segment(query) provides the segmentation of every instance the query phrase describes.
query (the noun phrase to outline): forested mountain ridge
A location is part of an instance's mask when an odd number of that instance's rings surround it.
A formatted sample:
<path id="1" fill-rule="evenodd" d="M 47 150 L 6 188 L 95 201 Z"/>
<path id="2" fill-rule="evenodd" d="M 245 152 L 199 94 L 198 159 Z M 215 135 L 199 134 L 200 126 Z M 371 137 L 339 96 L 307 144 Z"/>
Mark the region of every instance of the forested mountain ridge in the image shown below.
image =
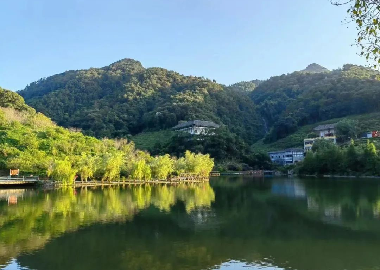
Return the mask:
<path id="1" fill-rule="evenodd" d="M 275 76 L 265 81 L 256 80 L 238 83 L 228 86 L 221 85 L 203 77 L 186 76 L 161 68 L 144 68 L 140 62 L 130 59 L 124 59 L 102 68 L 92 68 L 87 70 L 69 71 L 32 83 L 19 93 L 23 96 L 28 104 L 47 115 L 62 126 L 81 128 L 85 134 L 94 135 L 98 137 L 123 137 L 143 132 L 169 129 L 182 120 L 191 120 L 195 119 L 210 120 L 222 125 L 245 141 L 249 145 L 265 136 L 264 142 L 273 142 L 291 134 L 303 126 L 331 119 L 352 115 L 375 112 L 380 109 L 380 82 L 378 78 L 379 72 L 360 66 L 345 65 L 340 69 L 330 71 L 316 63 L 309 65 L 306 69 L 285 75 Z"/>
<path id="2" fill-rule="evenodd" d="M 371 69 L 353 65 L 344 65 L 343 68 L 327 72 L 314 73 L 296 72 L 290 74 L 272 77 L 268 80 L 263 82 L 253 91 L 249 94 L 251 98 L 258 107 L 259 113 L 265 121 L 270 131 L 266 136 L 265 142 L 272 142 L 285 137 L 294 132 L 300 127 L 308 124 L 312 124 L 320 121 L 352 115 L 368 113 L 379 111 L 380 107 L 380 82 L 378 79 L 379 73 Z"/>
<path id="3" fill-rule="evenodd" d="M 262 121 L 257 113 L 256 107 L 249 97 L 222 85 L 202 77 L 186 76 L 161 68 L 144 68 L 140 62 L 130 59 L 124 59 L 103 68 L 92 68 L 87 70 L 69 71 L 32 83 L 19 93 L 25 98 L 26 103 L 50 117 L 60 125 L 67 127 L 74 127 L 81 128 L 84 133 L 101 137 L 124 137 L 131 134 L 137 134 L 143 131 L 166 129 L 173 127 L 179 120 L 191 120 L 195 119 L 210 120 L 228 127 L 228 129 L 250 143 L 255 141 L 264 135 L 264 129 Z"/>

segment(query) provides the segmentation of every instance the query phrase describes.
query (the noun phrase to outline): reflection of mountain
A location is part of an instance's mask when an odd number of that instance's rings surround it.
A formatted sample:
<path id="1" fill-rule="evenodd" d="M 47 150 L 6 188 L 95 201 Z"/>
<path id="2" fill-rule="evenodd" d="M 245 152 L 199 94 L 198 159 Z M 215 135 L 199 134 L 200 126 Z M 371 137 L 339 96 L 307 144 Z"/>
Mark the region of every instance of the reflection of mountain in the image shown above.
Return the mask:
<path id="1" fill-rule="evenodd" d="M 148 209 L 135 216 L 132 222 L 93 225 L 82 230 L 67 234 L 48 243 L 45 248 L 30 255 L 19 256 L 18 261 L 22 266 L 38 270 L 62 269 L 81 270 L 86 269 L 97 270 L 104 269 L 123 270 L 128 269 L 185 270 L 211 269 L 230 260 L 243 261 L 248 265 L 264 268 L 270 265 L 287 269 L 313 270 L 328 269 L 345 269 L 349 270 L 366 269 L 380 264 L 380 258 L 376 255 L 380 247 L 380 239 L 374 236 L 351 231 L 312 220 L 292 209 L 278 203 L 278 201 L 266 203 L 258 200 L 254 190 L 247 188 L 232 192 L 216 190 L 216 198 L 236 194 L 236 199 L 220 202 L 219 207 L 213 207 L 218 218 L 223 221 L 219 226 L 204 230 L 181 226 L 187 219 L 185 207 L 181 204 L 175 205 L 169 213 L 161 213 L 156 210 Z"/>
<path id="2" fill-rule="evenodd" d="M 0 241 L 5 249 L 15 244 L 19 249 L 7 252 L 7 258 L 18 256 L 17 261 L 21 267 L 38 270 L 53 270 L 148 269 L 166 270 L 187 269 L 212 269 L 222 264 L 241 261 L 250 266 L 266 268 L 271 265 L 278 268 L 318 270 L 322 269 L 341 270 L 375 269 L 380 263 L 380 257 L 376 255 L 380 249 L 380 239 L 379 220 L 372 215 L 379 197 L 379 184 L 353 184 L 349 182 L 308 181 L 298 180 L 255 180 L 239 181 L 239 185 L 227 185 L 222 178 L 212 181 L 213 189 L 209 185 L 187 186 L 155 186 L 129 187 L 125 189 L 84 190 L 75 195 L 70 190 L 37 194 L 34 200 L 20 200 L 17 206 L 3 207 L 0 202 Z M 340 206 L 340 224 L 326 223 L 326 214 L 334 217 L 334 206 Z M 300 191 L 288 192 L 290 183 L 297 185 L 296 190 L 304 190 L 308 200 L 302 198 Z M 272 191 L 280 186 L 283 181 L 288 197 Z M 2 212 L 8 209 L 14 209 L 8 214 L 14 214 L 14 219 Z M 310 198 L 314 204 L 314 211 L 307 207 Z M 3 235 L 14 236 L 4 243 Z M 25 236 L 14 233 L 25 230 Z M 20 254 L 34 249 L 33 254 Z M 24 223 L 18 223 L 21 216 Z M 18 227 L 12 227 L 13 221 Z M 23 238 L 30 235 L 31 239 Z M 354 208 L 355 214 L 351 215 Z"/>
<path id="3" fill-rule="evenodd" d="M 127 220 L 131 220 L 136 213 L 152 205 L 163 211 L 168 211 L 178 201 L 182 201 L 188 213 L 200 207 L 205 208 L 209 207 L 214 199 L 214 193 L 209 184 L 205 184 L 172 186 L 158 185 L 153 187 L 148 185 L 129 187 L 125 189 L 117 188 L 74 190 L 70 188 L 47 192 L 37 191 L 32 196 L 20 197 L 17 205 L 8 206 L 7 201 L 0 201 L 0 266 L 20 252 L 33 250 L 43 247 L 49 240 L 66 232 L 77 230 L 79 227 L 101 222 L 123 222 Z"/>

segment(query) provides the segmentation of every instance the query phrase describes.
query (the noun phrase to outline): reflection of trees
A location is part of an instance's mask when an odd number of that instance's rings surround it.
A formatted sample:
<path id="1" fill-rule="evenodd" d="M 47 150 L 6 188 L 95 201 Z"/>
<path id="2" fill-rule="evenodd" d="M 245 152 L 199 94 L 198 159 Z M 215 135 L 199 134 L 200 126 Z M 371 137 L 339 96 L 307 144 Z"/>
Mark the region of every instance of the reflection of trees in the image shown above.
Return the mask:
<path id="1" fill-rule="evenodd" d="M 16 256 L 19 252 L 31 250 L 41 247 L 50 239 L 66 232 L 75 230 L 82 226 L 88 225 L 97 222 L 125 221 L 131 219 L 135 213 L 142 209 L 146 208 L 152 204 L 161 210 L 168 212 L 178 199 L 184 202 L 190 212 L 195 207 L 209 207 L 214 199 L 214 193 L 208 183 L 201 184 L 172 186 L 159 185 L 153 186 L 148 185 L 130 186 L 126 188 L 114 187 L 102 189 L 85 189 L 76 190 L 68 187 L 54 191 L 37 191 L 34 195 L 19 199 L 18 204 L 8 206 L 5 201 L 0 201 L 0 265 L 10 258 Z M 197 195 L 201 198 L 192 198 Z"/>
<path id="2" fill-rule="evenodd" d="M 323 181 L 314 181 L 309 179 L 304 181 L 306 188 L 308 200 L 308 207 L 310 212 L 319 214 L 326 221 L 336 223 L 354 229 L 359 230 L 380 231 L 379 222 L 379 212 L 380 190 L 377 182 L 372 180 L 362 180 L 344 181 L 323 179 Z"/>
<path id="3" fill-rule="evenodd" d="M 324 206 L 342 205 L 342 219 L 349 224 L 360 224 L 355 231 L 340 224 L 327 224 L 318 211 L 314 212 L 308 209 L 306 199 L 295 200 L 287 197 L 274 195 L 271 188 L 271 180 L 259 181 L 252 180 L 236 185 L 227 187 L 221 181 L 211 189 L 209 185 L 143 186 L 97 190 L 80 191 L 76 194 L 68 194 L 71 200 L 83 196 L 88 206 L 95 205 L 94 209 L 100 213 L 111 214 L 107 216 L 99 216 L 92 222 L 119 220 L 124 220 L 123 206 L 129 204 L 130 217 L 141 209 L 151 206 L 140 214 L 134 216 L 133 222 L 89 226 L 85 229 L 66 234 L 46 244 L 47 238 L 40 246 L 47 245 L 34 254 L 17 257 L 21 265 L 40 270 L 81 269 L 135 269 L 210 269 L 214 266 L 231 259 L 254 263 L 271 264 L 288 269 L 308 269 L 312 270 L 329 269 L 370 269 L 380 264 L 380 258 L 377 254 L 380 247 L 380 234 L 378 229 L 372 226 L 376 223 L 374 217 L 365 214 L 368 205 L 372 205 L 369 209 L 373 212 L 373 203 L 378 201 L 376 184 L 362 186 L 355 184 L 318 183 L 304 181 L 308 197 L 315 198 L 323 210 L 335 209 Z M 351 221 L 344 209 L 345 205 L 355 205 L 362 212 Z M 65 217 L 71 219 L 78 210 L 70 208 Z M 119 207 L 117 203 L 124 197 L 130 199 Z M 51 205 L 53 201 L 50 197 L 46 212 L 51 213 Z M 211 209 L 207 207 L 213 200 L 217 198 Z M 63 197 L 51 192 L 49 196 Z M 96 205 L 96 198 L 100 198 L 100 204 Z M 349 193 L 353 198 L 348 201 Z M 47 195 L 41 196 L 45 201 Z M 85 212 L 83 218 L 88 219 Z"/>
<path id="4" fill-rule="evenodd" d="M 178 270 L 215 269 L 214 266 L 231 259 L 264 265 L 269 264 L 288 269 L 308 269 L 312 270 L 329 269 L 372 269 L 371 266 L 380 264 L 380 257 L 376 256 L 380 246 L 379 239 L 338 228 L 334 226 L 313 222 L 282 207 L 259 203 L 251 199 L 244 204 L 240 203 L 235 204 L 236 214 L 232 219 L 229 212 L 216 209 L 219 219 L 224 221 L 222 225 L 208 230 L 196 230 L 180 227 L 178 218 L 186 218 L 186 215 L 178 216 L 178 211 L 162 214 L 151 212 L 135 216 L 134 221 L 123 224 L 110 224 L 106 226 L 92 226 L 83 230 L 65 235 L 47 244 L 45 248 L 31 255 L 20 256 L 18 260 L 22 266 L 27 266 L 31 269 L 46 270 L 54 269 L 59 270 L 67 269 L 76 270 L 88 269 L 97 270 L 106 269 L 121 270 L 129 269 Z M 268 221 L 268 213 L 272 213 L 273 219 Z"/>

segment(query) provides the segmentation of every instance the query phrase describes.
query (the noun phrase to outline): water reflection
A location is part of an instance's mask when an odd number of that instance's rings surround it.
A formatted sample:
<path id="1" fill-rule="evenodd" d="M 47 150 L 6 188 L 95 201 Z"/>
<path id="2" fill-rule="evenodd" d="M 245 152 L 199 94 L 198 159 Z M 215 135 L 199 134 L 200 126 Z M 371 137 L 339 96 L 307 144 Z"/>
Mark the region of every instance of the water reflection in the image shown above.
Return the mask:
<path id="1" fill-rule="evenodd" d="M 131 186 L 124 188 L 87 189 L 79 190 L 67 189 L 55 191 L 28 191 L 18 198 L 17 205 L 8 204 L 6 199 L 0 200 L 0 258 L 3 265 L 7 264 L 9 269 L 34 269 L 38 270 L 89 269 L 161 269 L 167 270 L 184 269 L 298 269 L 318 270 L 323 269 L 342 270 L 377 269 L 380 264 L 378 253 L 380 249 L 380 224 L 379 215 L 380 181 L 309 179 L 270 179 L 260 180 L 249 178 L 216 178 L 211 184 L 168 186 Z"/>
<path id="2" fill-rule="evenodd" d="M 44 247 L 47 241 L 64 233 L 76 230 L 82 226 L 102 222 L 120 222 L 132 219 L 137 212 L 152 205 L 163 211 L 169 211 L 171 206 L 178 201 L 183 201 L 187 213 L 191 213 L 198 207 L 209 208 L 215 197 L 213 190 L 208 183 L 199 185 L 157 186 L 144 185 L 130 186 L 125 188 L 115 187 L 100 189 L 81 189 L 65 188 L 53 191 L 31 190 L 2 190 L 0 200 L 0 266 L 4 264 L 20 252 L 29 252 Z M 17 205 L 8 204 L 11 196 L 18 196 Z"/>

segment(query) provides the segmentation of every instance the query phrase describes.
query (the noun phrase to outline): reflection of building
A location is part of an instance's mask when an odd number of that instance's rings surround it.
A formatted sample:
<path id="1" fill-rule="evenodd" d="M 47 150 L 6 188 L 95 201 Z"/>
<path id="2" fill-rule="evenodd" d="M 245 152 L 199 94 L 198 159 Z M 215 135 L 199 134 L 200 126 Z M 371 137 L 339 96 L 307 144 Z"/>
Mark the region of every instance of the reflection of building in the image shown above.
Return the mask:
<path id="1" fill-rule="evenodd" d="M 336 124 L 328 124 L 324 125 L 320 125 L 314 128 L 313 130 L 319 134 L 319 137 L 304 139 L 304 151 L 306 152 L 311 150 L 312 148 L 312 146 L 317 139 L 325 139 L 330 141 L 334 143 L 335 144 L 336 143 L 335 128 Z"/>
<path id="2" fill-rule="evenodd" d="M 280 165 L 289 165 L 294 164 L 304 159 L 304 149 L 290 148 L 280 151 L 268 152 L 269 155 L 272 162 L 276 163 Z"/>
<path id="3" fill-rule="evenodd" d="M 306 192 L 304 184 L 302 182 L 295 180 L 280 180 L 278 181 L 274 181 L 271 186 L 271 193 L 274 194 L 288 197 L 299 198 L 305 198 L 306 196 Z"/>
<path id="4" fill-rule="evenodd" d="M 5 200 L 9 203 L 7 204 L 17 204 L 18 199 L 19 197 L 21 198 L 25 195 L 26 191 L 25 189 L 2 189 L 4 190 L 0 190 L 0 200 Z"/>
<path id="5" fill-rule="evenodd" d="M 318 203 L 316 199 L 312 197 L 308 197 L 307 204 L 309 212 L 310 211 L 314 212 L 318 212 L 323 216 L 323 220 L 327 222 L 332 223 L 340 222 L 342 214 L 342 209 L 340 205 L 339 204 L 329 205 L 325 205 Z"/>
<path id="6" fill-rule="evenodd" d="M 210 134 L 210 130 L 215 130 L 213 129 L 219 128 L 219 125 L 214 123 L 214 122 L 209 121 L 193 120 L 194 121 L 183 122 L 179 122 L 178 125 L 177 125 L 172 128 L 173 130 L 186 132 L 193 135 L 206 134 Z"/>

